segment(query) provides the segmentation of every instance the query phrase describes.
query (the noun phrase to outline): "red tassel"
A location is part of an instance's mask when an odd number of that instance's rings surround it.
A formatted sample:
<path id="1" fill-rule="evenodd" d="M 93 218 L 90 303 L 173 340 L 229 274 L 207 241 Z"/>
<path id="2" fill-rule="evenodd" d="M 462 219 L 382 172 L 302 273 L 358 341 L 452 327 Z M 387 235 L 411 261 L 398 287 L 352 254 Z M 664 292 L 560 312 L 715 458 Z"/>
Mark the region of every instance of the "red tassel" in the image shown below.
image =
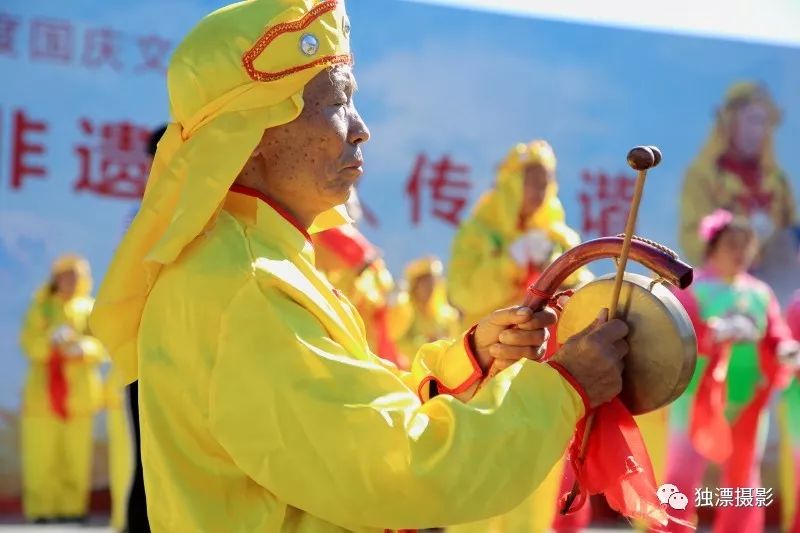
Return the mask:
<path id="1" fill-rule="evenodd" d="M 52 410 L 57 416 L 63 420 L 68 419 L 67 402 L 69 388 L 65 372 L 66 359 L 55 346 L 51 350 L 50 357 L 48 363 L 48 379 L 49 397 Z"/>

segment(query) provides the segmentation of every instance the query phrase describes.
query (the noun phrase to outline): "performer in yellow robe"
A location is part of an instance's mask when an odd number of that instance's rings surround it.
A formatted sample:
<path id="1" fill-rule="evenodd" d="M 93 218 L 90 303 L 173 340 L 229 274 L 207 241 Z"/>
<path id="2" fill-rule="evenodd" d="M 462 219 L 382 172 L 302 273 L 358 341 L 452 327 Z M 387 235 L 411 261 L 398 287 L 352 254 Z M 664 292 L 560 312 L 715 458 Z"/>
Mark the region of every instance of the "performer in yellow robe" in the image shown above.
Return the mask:
<path id="1" fill-rule="evenodd" d="M 736 215 L 748 217 L 761 242 L 766 243 L 781 230 L 791 227 L 797 223 L 792 187 L 786 175 L 779 167 L 774 152 L 773 133 L 779 122 L 779 112 L 769 94 L 763 86 L 752 82 L 739 82 L 730 87 L 707 142 L 687 171 L 684 180 L 681 198 L 679 237 L 684 256 L 691 264 L 702 264 L 704 247 L 697 233 L 700 220 L 717 209 L 724 209 Z"/>
<path id="2" fill-rule="evenodd" d="M 469 324 L 492 309 L 521 302 L 528 287 L 554 258 L 580 242 L 579 235 L 565 224 L 565 213 L 557 195 L 556 158 L 550 145 L 541 139 L 525 144 L 521 143 L 512 148 L 499 170 L 494 188 L 481 197 L 472 214 L 460 227 L 454 240 L 447 278 L 451 302 L 464 314 L 465 323 Z M 447 529 L 452 533 L 522 532 L 529 533 L 549 531 L 554 521 L 564 468 L 560 462 L 533 495 L 510 513 L 489 520 Z M 567 286 L 581 285 L 592 278 L 588 269 L 581 269 L 567 280 Z"/>
<path id="3" fill-rule="evenodd" d="M 309 233 L 345 223 L 341 207 L 361 173 L 361 145 L 370 135 L 354 106 L 349 40 L 350 26 L 342 1 L 258 0 L 236 3 L 207 16 L 177 48 L 168 72 L 172 122 L 160 143 L 141 208 L 116 253 L 99 294 L 91 325 L 129 382 L 138 377 L 143 465 L 152 531 L 375 532 L 469 521 L 504 512 L 536 487 L 561 456 L 584 410 L 614 397 L 620 390 L 626 326 L 620 320 L 597 321 L 596 330 L 564 346 L 551 364 L 529 361 L 537 354 L 553 312 L 514 308 L 496 311 L 458 339 L 425 345 L 418 353 L 411 372 L 403 372 L 369 352 L 362 320 L 347 299 L 317 270 Z M 516 362 L 475 392 L 495 357 Z"/>
<path id="4" fill-rule="evenodd" d="M 390 313 L 392 332 L 401 353 L 410 359 L 423 344 L 442 339 L 456 337 L 460 332 L 460 318 L 457 310 L 448 303 L 442 263 L 437 257 L 425 257 L 413 261 L 406 266 L 404 274 L 405 290 L 399 292 Z"/>
<path id="5" fill-rule="evenodd" d="M 21 420 L 21 438 L 24 512 L 27 519 L 35 522 L 84 520 L 88 511 L 92 450 L 93 446 L 92 429 L 93 416 L 102 405 L 102 388 L 99 372 L 105 353 L 99 341 L 88 334 L 87 320 L 94 304 L 90 295 L 92 284 L 89 263 L 77 255 L 65 255 L 56 260 L 52 267 L 50 280 L 36 292 L 25 318 L 20 340 L 23 350 L 30 362 L 30 368 L 24 385 Z"/>
<path id="6" fill-rule="evenodd" d="M 537 140 L 527 144 L 521 143 L 512 148 L 499 170 L 494 188 L 480 198 L 470 217 L 462 223 L 454 239 L 447 277 L 450 300 L 464 315 L 464 323 L 471 323 L 493 309 L 520 302 L 528 286 L 551 260 L 580 242 L 579 235 L 565 223 L 565 213 L 557 194 L 556 159 L 551 147 L 545 141 Z M 581 269 L 568 279 L 567 286 L 579 285 L 591 279 L 591 273 L 586 269 Z"/>

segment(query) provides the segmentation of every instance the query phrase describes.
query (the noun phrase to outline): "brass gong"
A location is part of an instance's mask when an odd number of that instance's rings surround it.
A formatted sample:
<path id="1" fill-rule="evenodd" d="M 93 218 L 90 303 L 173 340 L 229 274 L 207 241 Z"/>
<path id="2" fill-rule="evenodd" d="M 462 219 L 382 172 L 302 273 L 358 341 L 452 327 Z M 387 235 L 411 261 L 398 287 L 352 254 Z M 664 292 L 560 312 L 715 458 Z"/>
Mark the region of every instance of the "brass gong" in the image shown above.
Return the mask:
<path id="1" fill-rule="evenodd" d="M 694 330 L 687 313 L 674 295 L 659 282 L 641 275 L 625 272 L 616 316 L 626 321 L 630 328 L 627 340 L 631 349 L 624 359 L 623 386 L 620 398 L 632 414 L 640 415 L 667 405 L 679 397 L 687 387 L 694 371 L 697 357 L 697 342 Z M 565 305 L 557 326 L 557 341 L 561 344 L 593 322 L 599 309 L 607 307 L 612 294 L 615 274 L 608 274 L 591 281 L 575 292 Z"/>

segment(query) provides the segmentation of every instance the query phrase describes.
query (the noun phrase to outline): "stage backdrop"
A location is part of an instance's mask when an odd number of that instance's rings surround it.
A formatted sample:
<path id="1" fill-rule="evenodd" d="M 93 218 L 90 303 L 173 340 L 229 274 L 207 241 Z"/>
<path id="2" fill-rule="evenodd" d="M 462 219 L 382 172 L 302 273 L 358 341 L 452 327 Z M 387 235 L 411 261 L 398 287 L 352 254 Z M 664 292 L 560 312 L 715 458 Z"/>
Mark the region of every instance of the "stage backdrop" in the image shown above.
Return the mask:
<path id="1" fill-rule="evenodd" d="M 468 214 L 479 193 L 491 185 L 495 167 L 513 143 L 544 137 L 553 145 L 559 159 L 558 176 L 569 223 L 587 237 L 620 231 L 634 176 L 624 163 L 628 148 L 638 144 L 658 144 L 665 155 L 662 165 L 651 173 L 641 211 L 638 233 L 676 247 L 678 199 L 683 172 L 709 133 L 714 112 L 730 83 L 746 79 L 764 81 L 785 113 L 777 134 L 777 154 L 798 192 L 800 173 L 800 50 L 488 14 L 400 1 L 348 0 L 359 89 L 357 103 L 372 132 L 360 191 L 368 216 L 362 224 L 366 234 L 383 249 L 390 268 L 398 275 L 406 262 L 422 254 L 436 254 L 447 260 L 456 225 Z M 209 0 L 70 1 L 6 0 L 0 7 L 0 261 L 0 407 L 5 413 L 0 472 L 6 490 L 15 470 L 12 432 L 26 365 L 17 343 L 20 322 L 33 291 L 46 278 L 51 260 L 64 251 L 80 252 L 90 258 L 96 279 L 102 278 L 114 249 L 137 206 L 146 175 L 142 152 L 148 131 L 169 118 L 164 71 L 176 42 L 205 14 L 225 2 Z"/>

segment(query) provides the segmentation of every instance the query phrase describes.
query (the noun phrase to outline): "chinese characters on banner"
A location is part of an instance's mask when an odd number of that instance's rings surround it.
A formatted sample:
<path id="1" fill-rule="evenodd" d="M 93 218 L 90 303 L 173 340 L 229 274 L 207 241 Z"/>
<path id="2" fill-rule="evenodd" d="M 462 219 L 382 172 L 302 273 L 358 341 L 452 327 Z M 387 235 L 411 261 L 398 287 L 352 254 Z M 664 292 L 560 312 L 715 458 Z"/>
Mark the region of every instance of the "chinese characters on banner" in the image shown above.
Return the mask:
<path id="1" fill-rule="evenodd" d="M 148 128 L 125 121 L 99 123 L 83 118 L 77 124 L 77 131 L 82 134 L 81 144 L 75 146 L 76 164 L 72 188 L 77 192 L 87 191 L 100 196 L 127 199 L 137 199 L 142 197 L 150 163 L 146 148 L 150 133 Z M 8 167 L 10 188 L 15 191 L 23 189 L 29 179 L 47 179 L 48 173 L 44 157 L 48 151 L 47 144 L 50 127 L 46 121 L 23 109 L 14 109 L 9 113 L 10 117 L 8 128 L 9 156 Z M 6 123 L 4 110 L 0 109 L 0 126 Z"/>
<path id="2" fill-rule="evenodd" d="M 621 174 L 613 177 L 602 171 L 595 173 L 584 170 L 581 175 L 582 189 L 578 197 L 582 212 L 581 232 L 583 237 L 616 235 L 624 231 L 626 221 L 635 185 L 635 178 L 626 176 Z"/>
<path id="3" fill-rule="evenodd" d="M 170 40 L 153 34 L 133 35 L 106 27 L 92 28 L 82 28 L 70 21 L 47 18 L 33 18 L 27 21 L 16 15 L 0 12 L 0 56 L 21 60 L 27 59 L 33 62 L 67 65 L 77 65 L 87 68 L 120 71 L 129 68 L 135 73 L 151 72 L 161 74 L 165 73 L 169 56 L 173 46 Z"/>
<path id="4" fill-rule="evenodd" d="M 695 488 L 695 507 L 766 507 L 772 504 L 773 500 L 773 489 L 761 487 L 724 487 L 716 488 L 714 492 L 708 488 Z"/>
<path id="5" fill-rule="evenodd" d="M 411 220 L 413 225 L 419 225 L 422 215 L 423 197 L 430 206 L 430 214 L 435 217 L 454 226 L 458 226 L 461 220 L 462 212 L 467 202 L 471 185 L 468 166 L 454 163 L 447 154 L 436 161 L 429 161 L 425 154 L 419 154 L 416 159 L 411 173 L 405 185 L 405 194 L 411 199 Z"/>

